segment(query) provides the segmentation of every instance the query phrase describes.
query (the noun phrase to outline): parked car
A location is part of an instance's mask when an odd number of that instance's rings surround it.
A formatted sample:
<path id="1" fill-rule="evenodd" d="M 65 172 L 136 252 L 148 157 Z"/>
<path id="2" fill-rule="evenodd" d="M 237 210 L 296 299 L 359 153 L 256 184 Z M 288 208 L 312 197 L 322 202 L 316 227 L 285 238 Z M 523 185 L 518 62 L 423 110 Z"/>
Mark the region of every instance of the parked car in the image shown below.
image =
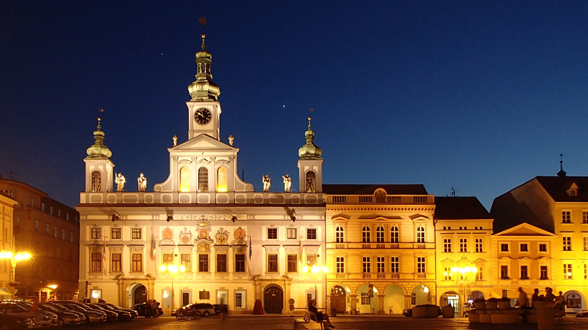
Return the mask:
<path id="1" fill-rule="evenodd" d="M 588 310 L 584 310 L 576 313 L 576 317 L 588 317 Z"/>
<path id="2" fill-rule="evenodd" d="M 43 311 L 48 311 L 54 313 L 58 316 L 58 326 L 69 325 L 77 325 L 83 323 L 86 319 L 84 315 L 80 313 L 69 311 L 65 311 L 58 308 L 53 305 L 48 304 L 44 303 L 39 303 L 39 309 Z"/>
<path id="3" fill-rule="evenodd" d="M 74 311 L 81 312 L 86 316 L 88 323 L 98 323 L 107 321 L 107 317 L 106 313 L 99 311 L 90 309 L 90 308 L 80 303 L 73 301 L 67 300 L 62 301 L 55 301 L 51 303 L 55 304 L 60 305 Z"/>
<path id="4" fill-rule="evenodd" d="M 215 313 L 215 308 L 209 303 L 196 303 L 191 306 L 191 309 L 195 311 L 200 312 L 200 314 L 206 317 L 210 315 L 214 315 Z"/>
<path id="5" fill-rule="evenodd" d="M 0 304 L 0 310 L 7 314 L 20 314 L 26 317 L 31 319 L 33 323 L 33 328 L 44 327 L 50 327 L 52 324 L 51 318 L 48 316 L 39 312 L 32 312 L 18 302 L 10 301 L 2 301 Z"/>
<path id="6" fill-rule="evenodd" d="M 87 319 L 86 315 L 78 311 L 73 310 L 58 304 L 54 304 L 50 302 L 44 302 L 39 304 L 41 308 L 43 306 L 49 308 L 53 308 L 62 312 L 73 313 L 77 315 L 80 319 L 82 324 L 89 323 L 91 322 Z"/>
<path id="7" fill-rule="evenodd" d="M 128 313 L 130 318 L 128 320 L 133 319 L 138 317 L 138 313 L 135 311 L 130 309 L 126 309 L 116 306 L 115 305 L 103 302 L 104 303 L 95 303 L 99 306 L 112 311 L 117 312 L 124 312 Z M 122 318 L 122 320 L 127 320 L 127 316 L 125 314 Z M 119 319 L 120 321 L 121 314 L 119 314 Z"/>
<path id="8" fill-rule="evenodd" d="M 94 310 L 99 311 L 106 313 L 107 317 L 107 321 L 111 322 L 115 322 L 119 321 L 119 314 L 116 312 L 109 310 L 107 310 L 100 306 L 98 306 L 94 304 L 89 303 L 84 305 Z M 130 314 L 129 317 L 128 319 L 130 319 Z"/>
<path id="9" fill-rule="evenodd" d="M 140 303 L 132 306 L 131 309 L 135 310 L 138 314 L 140 316 L 145 316 L 145 309 L 147 305 L 146 303 Z M 158 308 L 159 315 L 163 315 L 163 311 L 161 307 Z M 148 308 L 151 308 L 149 305 Z"/>
<path id="10" fill-rule="evenodd" d="M 40 305 L 39 308 L 38 312 L 47 316 L 51 319 L 51 326 L 56 327 L 60 326 L 59 325 L 59 318 L 57 314 L 52 312 L 53 311 L 47 311 L 40 308 Z M 23 307 L 29 311 L 29 312 L 33 312 L 32 309 L 34 304 L 30 302 L 16 301 L 17 304 Z"/>
<path id="11" fill-rule="evenodd" d="M 412 317 L 412 309 L 408 308 L 410 309 L 404 309 L 402 314 L 406 317 Z"/>
<path id="12" fill-rule="evenodd" d="M 18 313 L 12 313 L 0 310 L 0 323 L 3 327 L 5 326 L 9 329 L 19 330 L 24 329 L 29 329 L 39 327 L 34 324 L 33 319 L 27 315 L 22 314 Z"/>

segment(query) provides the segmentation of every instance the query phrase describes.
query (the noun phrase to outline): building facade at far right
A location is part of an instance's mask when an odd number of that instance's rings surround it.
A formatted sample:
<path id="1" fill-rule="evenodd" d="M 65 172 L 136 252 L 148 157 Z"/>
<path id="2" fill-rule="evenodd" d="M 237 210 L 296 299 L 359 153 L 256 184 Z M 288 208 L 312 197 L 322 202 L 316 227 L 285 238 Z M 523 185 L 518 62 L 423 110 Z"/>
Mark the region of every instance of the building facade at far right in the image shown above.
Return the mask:
<path id="1" fill-rule="evenodd" d="M 538 176 L 507 192 L 495 199 L 490 212 L 494 219 L 494 232 L 499 233 L 516 226 L 525 223 L 532 225 L 536 231 L 554 234 L 553 245 L 551 249 L 551 262 L 542 266 L 550 266 L 545 276 L 539 275 L 539 280 L 529 285 L 539 288 L 541 294 L 545 294 L 544 281 L 548 278 L 555 293 L 562 291 L 567 301 L 566 313 L 573 313 L 587 308 L 588 282 L 588 177 L 568 177 L 562 169 L 557 176 Z M 538 256 L 536 260 L 528 260 L 529 264 L 542 262 Z M 546 239 L 547 249 L 550 239 Z M 513 277 L 505 273 L 504 277 Z"/>

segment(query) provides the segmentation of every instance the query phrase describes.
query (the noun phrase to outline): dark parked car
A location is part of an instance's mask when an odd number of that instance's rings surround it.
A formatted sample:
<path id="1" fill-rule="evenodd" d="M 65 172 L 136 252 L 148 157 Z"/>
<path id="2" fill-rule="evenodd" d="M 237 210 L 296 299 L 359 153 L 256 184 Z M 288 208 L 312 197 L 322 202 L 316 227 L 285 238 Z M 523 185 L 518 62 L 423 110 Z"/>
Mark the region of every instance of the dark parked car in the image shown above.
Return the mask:
<path id="1" fill-rule="evenodd" d="M 138 314 L 140 316 L 145 316 L 145 309 L 147 305 L 146 303 L 140 303 L 132 306 L 131 309 L 135 310 Z M 163 311 L 161 307 L 159 308 L 158 309 L 159 315 L 163 315 Z M 151 308 L 149 305 L 148 308 Z"/>
<path id="2" fill-rule="evenodd" d="M 65 300 L 61 301 L 57 301 L 51 302 L 64 307 L 71 310 L 83 313 L 86 317 L 88 323 L 98 323 L 107 321 L 107 317 L 106 313 L 99 311 L 90 309 L 90 308 L 78 302 L 69 300 Z"/>
<path id="3" fill-rule="evenodd" d="M 139 317 L 137 311 L 130 309 L 125 309 L 115 305 L 108 303 L 104 302 L 101 302 L 96 304 L 104 308 L 117 312 L 121 311 L 129 313 L 132 319 Z"/>
<path id="4" fill-rule="evenodd" d="M 38 308 L 42 311 L 48 311 L 54 313 L 58 316 L 58 326 L 69 325 L 77 325 L 82 323 L 86 321 L 86 319 L 84 315 L 80 313 L 69 311 L 62 310 L 52 305 L 44 303 L 40 303 Z"/>
<path id="5" fill-rule="evenodd" d="M 111 322 L 115 322 L 119 321 L 119 314 L 116 312 L 109 310 L 107 310 L 100 306 L 98 306 L 94 304 L 84 304 L 91 309 L 102 312 L 106 313 L 107 317 L 107 321 Z M 128 319 L 130 319 L 130 314 L 129 317 Z"/>
<path id="6" fill-rule="evenodd" d="M 89 323 L 91 322 L 87 319 L 86 315 L 78 311 L 73 310 L 58 304 L 54 304 L 50 302 L 42 302 L 44 303 L 40 303 L 40 307 L 45 306 L 43 307 L 49 308 L 53 308 L 62 312 L 73 313 L 79 316 L 80 319 L 82 324 Z"/>
<path id="7" fill-rule="evenodd" d="M 18 313 L 11 313 L 4 311 L 0 310 L 0 324 L 4 328 L 17 330 L 26 329 L 30 329 L 35 327 L 35 325 L 32 318 L 27 315 L 22 314 Z"/>
<path id="8" fill-rule="evenodd" d="M 8 314 L 21 314 L 27 317 L 32 319 L 34 326 L 32 327 L 50 327 L 52 324 L 51 317 L 39 312 L 32 312 L 20 303 L 21 302 L 8 301 L 2 301 L 0 304 L 0 310 Z"/>

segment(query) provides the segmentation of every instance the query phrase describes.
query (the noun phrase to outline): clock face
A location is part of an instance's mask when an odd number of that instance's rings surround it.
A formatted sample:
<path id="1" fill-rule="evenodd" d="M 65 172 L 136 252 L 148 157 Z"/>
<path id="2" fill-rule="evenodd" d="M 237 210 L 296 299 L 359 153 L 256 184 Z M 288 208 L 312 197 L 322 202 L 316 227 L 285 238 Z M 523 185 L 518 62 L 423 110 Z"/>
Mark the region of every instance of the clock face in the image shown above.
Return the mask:
<path id="1" fill-rule="evenodd" d="M 211 119 L 211 113 L 209 109 L 205 108 L 200 108 L 195 111 L 194 115 L 195 121 L 199 124 L 203 125 L 209 123 Z"/>

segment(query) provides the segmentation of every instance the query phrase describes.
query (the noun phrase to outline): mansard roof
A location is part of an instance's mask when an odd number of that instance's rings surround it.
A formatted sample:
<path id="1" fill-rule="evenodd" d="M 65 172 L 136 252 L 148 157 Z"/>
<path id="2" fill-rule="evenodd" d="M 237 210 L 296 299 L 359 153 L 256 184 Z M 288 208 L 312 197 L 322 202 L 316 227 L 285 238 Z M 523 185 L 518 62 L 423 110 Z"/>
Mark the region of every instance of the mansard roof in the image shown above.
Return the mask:
<path id="1" fill-rule="evenodd" d="M 446 220 L 475 219 L 491 219 L 492 217 L 489 213 L 476 197 L 436 197 L 435 202 L 436 206 L 435 211 L 435 219 Z"/>
<path id="2" fill-rule="evenodd" d="M 323 184 L 323 191 L 327 194 L 338 194 L 361 195 L 373 195 L 378 188 L 384 189 L 388 195 L 426 195 L 428 194 L 423 184 L 391 184 L 387 185 L 367 184 Z"/>
<path id="3" fill-rule="evenodd" d="M 588 177 L 578 176 L 573 177 L 571 176 L 539 176 L 535 178 L 547 192 L 555 202 L 588 202 Z M 578 187 L 577 196 L 571 196 L 566 192 L 575 183 Z"/>

